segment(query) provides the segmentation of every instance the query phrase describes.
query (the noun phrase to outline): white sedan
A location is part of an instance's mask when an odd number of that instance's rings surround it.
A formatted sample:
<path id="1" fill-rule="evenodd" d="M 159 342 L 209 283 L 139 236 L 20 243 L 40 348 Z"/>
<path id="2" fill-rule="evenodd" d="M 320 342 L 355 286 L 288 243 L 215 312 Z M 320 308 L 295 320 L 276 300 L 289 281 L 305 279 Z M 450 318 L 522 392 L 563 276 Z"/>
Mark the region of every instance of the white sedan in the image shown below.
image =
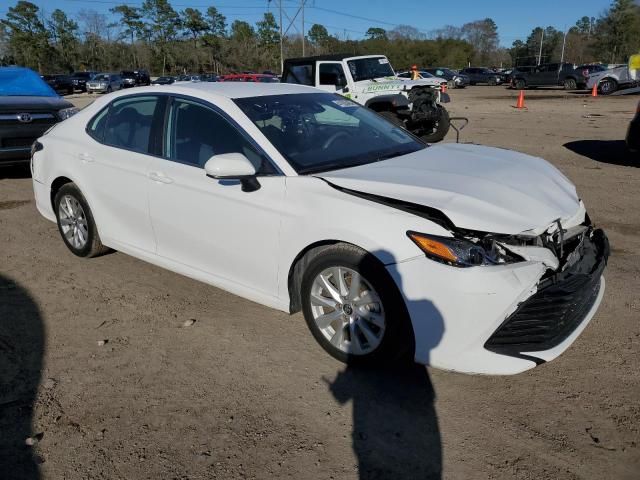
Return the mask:
<path id="1" fill-rule="evenodd" d="M 557 357 L 578 337 L 596 312 L 604 292 L 603 272 L 609 252 L 606 235 L 591 224 L 573 184 L 547 161 L 507 150 L 458 143 L 429 146 L 371 111 L 344 98 L 302 85 L 227 83 L 190 83 L 137 89 L 102 97 L 40 138 L 32 150 L 33 186 L 38 209 L 44 217 L 57 223 L 64 243 L 78 257 L 94 257 L 112 248 L 287 313 L 302 310 L 311 333 L 327 352 L 342 361 L 368 364 L 411 356 L 418 362 L 449 370 L 490 374 L 515 374 Z"/>

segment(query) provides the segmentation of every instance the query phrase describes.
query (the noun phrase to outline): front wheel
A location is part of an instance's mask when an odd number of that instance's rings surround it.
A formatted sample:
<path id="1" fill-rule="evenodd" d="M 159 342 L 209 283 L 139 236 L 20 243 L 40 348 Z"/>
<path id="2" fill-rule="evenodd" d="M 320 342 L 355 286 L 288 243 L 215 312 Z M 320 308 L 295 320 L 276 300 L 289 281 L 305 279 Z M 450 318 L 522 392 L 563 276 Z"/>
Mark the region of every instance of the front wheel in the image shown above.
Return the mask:
<path id="1" fill-rule="evenodd" d="M 564 89 L 567 90 L 576 90 L 577 88 L 577 83 L 575 79 L 569 78 L 564 80 Z"/>
<path id="2" fill-rule="evenodd" d="M 520 79 L 516 79 L 514 83 L 515 89 L 519 90 L 523 90 L 526 88 L 526 84 L 524 80 Z"/>
<path id="3" fill-rule="evenodd" d="M 613 79 L 609 78 L 602 80 L 599 86 L 600 93 L 603 95 L 608 95 L 613 93 L 617 90 L 618 86 L 616 81 Z"/>
<path id="4" fill-rule="evenodd" d="M 449 130 L 450 126 L 450 120 L 449 115 L 446 109 L 440 105 L 437 105 L 438 113 L 438 119 L 428 128 L 419 135 L 424 142 L 431 143 L 435 143 L 441 141 L 445 137 Z"/>
<path id="5" fill-rule="evenodd" d="M 108 248 L 102 245 L 92 213 L 83 195 L 74 183 L 69 183 L 62 186 L 53 199 L 58 228 L 64 242 L 71 252 L 80 257 L 94 257 L 107 252 Z"/>
<path id="6" fill-rule="evenodd" d="M 328 353 L 340 361 L 351 364 L 375 364 L 384 361 L 406 358 L 406 354 L 413 351 L 413 336 L 405 306 L 395 284 L 384 267 L 373 255 L 353 245 L 339 244 L 324 249 L 312 257 L 303 276 L 300 290 L 304 317 L 313 336 Z"/>

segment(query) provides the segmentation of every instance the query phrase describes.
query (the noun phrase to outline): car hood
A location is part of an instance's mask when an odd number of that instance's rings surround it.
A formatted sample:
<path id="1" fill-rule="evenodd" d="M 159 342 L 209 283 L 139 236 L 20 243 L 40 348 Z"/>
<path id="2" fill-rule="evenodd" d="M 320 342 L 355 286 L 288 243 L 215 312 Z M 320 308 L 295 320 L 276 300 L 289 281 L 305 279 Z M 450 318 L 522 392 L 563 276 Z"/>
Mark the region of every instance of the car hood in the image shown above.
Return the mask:
<path id="1" fill-rule="evenodd" d="M 429 147 L 414 153 L 375 163 L 325 173 L 318 176 L 335 185 L 362 193 L 375 195 L 425 206 L 441 210 L 458 228 L 505 234 L 516 234 L 549 226 L 558 219 L 562 220 L 574 217 L 581 207 L 574 185 L 558 170 L 545 160 L 509 150 L 466 144 L 443 144 Z"/>
<path id="2" fill-rule="evenodd" d="M 51 96 L 47 97 L 43 96 L 0 96 L 0 111 L 17 112 L 23 111 L 27 112 L 43 110 L 49 111 L 72 107 L 73 106 L 70 102 L 65 100 L 60 97 L 55 97 Z"/>
<path id="3" fill-rule="evenodd" d="M 358 92 L 367 93 L 389 92 L 409 90 L 416 86 L 438 87 L 444 80 L 434 78 L 426 79 L 412 80 L 395 77 L 390 77 L 388 78 L 378 79 L 375 81 L 369 80 L 356 82 L 356 89 Z"/>

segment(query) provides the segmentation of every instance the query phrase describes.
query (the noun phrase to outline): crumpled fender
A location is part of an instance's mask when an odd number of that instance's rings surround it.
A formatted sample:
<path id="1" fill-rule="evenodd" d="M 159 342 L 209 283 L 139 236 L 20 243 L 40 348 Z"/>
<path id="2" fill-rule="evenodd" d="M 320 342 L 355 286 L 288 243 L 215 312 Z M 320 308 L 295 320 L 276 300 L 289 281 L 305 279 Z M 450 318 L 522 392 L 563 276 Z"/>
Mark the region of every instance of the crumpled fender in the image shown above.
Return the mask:
<path id="1" fill-rule="evenodd" d="M 399 94 L 391 94 L 378 96 L 371 98 L 365 103 L 365 107 L 370 108 L 374 105 L 381 104 L 391 104 L 394 109 L 408 107 L 410 103 L 407 97 L 403 95 L 398 93 Z"/>

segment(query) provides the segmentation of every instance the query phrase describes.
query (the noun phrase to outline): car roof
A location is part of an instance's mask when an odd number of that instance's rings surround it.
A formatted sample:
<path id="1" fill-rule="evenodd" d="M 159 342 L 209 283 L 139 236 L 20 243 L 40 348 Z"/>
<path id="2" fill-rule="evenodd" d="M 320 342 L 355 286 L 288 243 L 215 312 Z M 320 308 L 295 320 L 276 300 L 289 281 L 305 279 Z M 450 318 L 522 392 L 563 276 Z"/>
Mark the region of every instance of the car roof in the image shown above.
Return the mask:
<path id="1" fill-rule="evenodd" d="M 262 96 L 291 94 L 308 93 L 321 93 L 321 91 L 312 87 L 302 85 L 282 83 L 224 82 L 194 82 L 190 83 L 179 83 L 158 87 L 144 87 L 135 89 L 136 93 L 141 92 L 172 93 L 196 96 L 205 95 L 211 95 L 225 97 L 231 99 Z"/>

